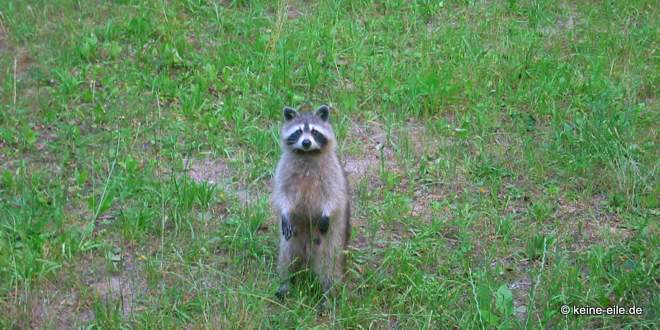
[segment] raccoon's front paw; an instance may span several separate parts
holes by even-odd
[[[293,225],[290,220],[287,216],[283,215],[281,218],[281,226],[282,234],[287,242],[293,235]]]
[[[328,231],[330,223],[330,219],[329,217],[324,215],[324,216],[321,217],[319,223],[319,229],[322,234],[324,234]]]

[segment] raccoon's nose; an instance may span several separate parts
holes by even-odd
[[[306,139],[302,141],[302,146],[306,149],[308,149],[311,145],[311,141],[308,139]]]

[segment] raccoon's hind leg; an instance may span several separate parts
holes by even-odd
[[[285,230],[284,221],[282,223],[282,230],[280,236],[280,241],[277,271],[282,282],[275,295],[282,300],[289,290],[291,282],[291,274],[298,269],[305,258],[305,250],[304,241],[300,234],[294,231],[292,226],[289,233]]]
[[[282,236],[280,240],[280,246],[278,259],[277,270],[281,283],[275,295],[282,300],[285,297],[289,290],[291,282],[291,276],[299,267],[302,261],[303,257],[300,250],[303,248],[298,240],[294,238],[294,239],[288,241]]]
[[[335,290],[337,290],[336,286],[341,280],[343,276],[343,271],[344,257],[341,245],[335,244],[328,238],[320,238],[313,243],[318,243],[316,254],[314,261],[314,270],[320,280],[323,292],[323,295],[317,307],[319,313],[322,313],[325,309],[328,298],[333,295]]]
[[[345,238],[342,236],[346,233],[345,225],[346,227],[345,219],[341,218],[344,214],[343,210],[334,211],[328,218],[329,226],[325,228],[326,232],[322,232],[324,228],[320,227],[314,231],[313,248],[314,253],[313,266],[314,271],[320,280],[323,291],[323,297],[318,306],[319,312],[323,312],[327,299],[335,288],[335,285],[342,280],[344,268],[344,253],[343,251]]]
[[[280,285],[276,292],[277,298],[282,299],[285,297],[289,290],[291,281],[290,276],[290,269],[294,264],[295,260],[289,242],[282,236],[280,243],[279,254],[277,267],[277,271],[281,281]]]

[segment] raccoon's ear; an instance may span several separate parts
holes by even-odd
[[[295,118],[298,114],[298,112],[294,109],[290,107],[286,106],[288,107],[284,107],[283,111],[284,117],[286,121],[289,121]]]
[[[322,105],[315,111],[315,115],[317,116],[324,121],[328,121],[329,116],[329,112],[330,108],[328,105]]]

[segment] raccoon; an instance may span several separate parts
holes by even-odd
[[[276,294],[281,300],[290,288],[291,274],[303,267],[310,267],[320,280],[324,293],[324,299],[318,308],[323,309],[326,297],[336,283],[342,280],[345,266],[345,249],[348,243],[351,231],[350,220],[350,200],[347,176],[336,154],[336,139],[329,118],[330,107],[323,105],[313,112],[299,112],[289,107],[283,109],[284,121],[281,131],[281,143],[282,155],[277,166],[273,182],[272,202],[274,211],[281,224],[278,264],[277,268],[282,282]]]

